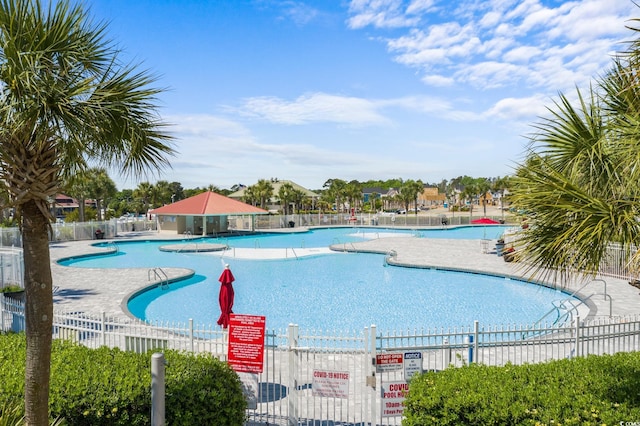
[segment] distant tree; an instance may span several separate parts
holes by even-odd
[[[268,180],[264,179],[260,179],[255,185],[255,194],[259,202],[260,208],[266,209],[268,201],[273,197],[274,189],[272,183]]]
[[[171,202],[174,202],[179,201],[186,198],[184,190],[182,185],[178,182],[171,182],[169,186],[170,186],[171,196]]]
[[[295,210],[299,210],[302,208],[302,204],[305,198],[305,192],[299,189],[294,188],[291,193],[292,201],[294,202]]]
[[[168,181],[164,180],[158,180],[155,185],[152,185],[151,198],[150,200],[151,208],[155,208],[171,203],[171,197],[173,194],[173,189],[171,185]]]
[[[96,203],[96,220],[105,220],[102,212],[103,208],[102,207],[107,205],[110,198],[114,196],[117,192],[117,188],[115,183],[109,176],[105,168],[92,168],[87,171],[88,185],[88,197],[94,199]]]
[[[63,185],[64,185],[64,190],[68,196],[72,197],[78,201],[78,221],[83,222],[86,220],[85,215],[85,200],[89,197],[90,187],[90,178],[87,171],[82,171],[68,177]]]
[[[259,197],[256,192],[256,187],[254,186],[250,186],[245,188],[242,198],[242,201],[245,203],[250,204],[254,206],[259,202]]]
[[[153,195],[154,190],[153,185],[148,182],[141,182],[136,189],[134,189],[132,194],[134,199],[133,205],[137,214],[145,212],[149,209]]]
[[[512,178],[509,176],[505,176],[503,177],[499,177],[494,180],[492,186],[492,190],[496,192],[500,193],[500,201],[501,213],[504,220],[504,208],[505,192],[512,187]]]
[[[362,186],[357,180],[353,180],[346,184],[343,190],[344,197],[348,200],[350,207],[354,209],[357,209],[362,198]]]
[[[402,202],[407,212],[409,211],[409,206],[412,201],[417,208],[417,201],[418,195],[422,193],[424,189],[424,185],[421,180],[416,181],[412,180],[406,180],[400,187],[400,191],[398,195],[399,200]],[[416,215],[418,210],[415,210]]]
[[[347,184],[344,180],[338,179],[328,179],[323,186],[325,190],[322,195],[325,200],[331,204],[335,203],[337,212],[341,212],[343,209],[343,201],[345,198],[345,189]]]
[[[278,197],[282,205],[284,215],[289,214],[289,206],[291,202],[296,198],[294,193],[295,189],[290,183],[286,182],[280,186],[278,193]]]

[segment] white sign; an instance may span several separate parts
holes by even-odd
[[[404,352],[404,377],[408,383],[415,374],[420,374],[423,372],[422,363],[422,352]]]
[[[349,394],[349,372],[315,370],[313,370],[312,391],[312,395],[315,396],[347,399]]]
[[[394,382],[392,383],[386,383],[382,384],[382,417],[391,417],[402,416],[405,408],[405,400],[409,390],[409,384],[404,382]]]

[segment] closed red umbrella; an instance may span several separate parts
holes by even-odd
[[[232,284],[234,277],[230,269],[228,263],[219,278],[220,283],[221,283],[219,295],[219,303],[221,311],[221,315],[216,323],[226,329],[228,327],[234,301],[234,292]]]

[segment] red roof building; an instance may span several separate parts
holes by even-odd
[[[226,232],[232,229],[253,230],[253,219],[255,215],[268,214],[268,211],[259,208],[224,196],[213,192],[204,192],[192,197],[151,210],[150,213],[156,215],[159,231],[175,231],[180,234],[189,232],[193,235],[205,235]],[[251,220],[247,229],[247,218]]]

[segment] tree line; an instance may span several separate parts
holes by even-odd
[[[106,220],[128,214],[143,215],[149,210],[187,198],[206,191],[211,191],[227,196],[244,187],[243,202],[266,209],[274,200],[281,206],[280,210],[284,215],[302,211],[341,211],[353,208],[365,212],[373,212],[391,209],[395,206],[402,206],[407,211],[418,206],[418,199],[425,187],[437,188],[439,194],[444,194],[450,205],[466,203],[473,204],[489,191],[503,194],[509,187],[510,177],[476,178],[464,175],[437,183],[426,184],[419,180],[396,178],[387,180],[347,181],[340,179],[327,179],[322,188],[311,191],[320,195],[319,199],[308,196],[306,192],[296,188],[289,182],[282,183],[276,192],[272,179],[261,179],[256,183],[247,187],[237,184],[226,190],[214,185],[185,189],[180,182],[161,180],[151,183],[147,181],[139,183],[137,188],[118,190],[115,183],[104,168],[90,168],[67,179],[60,187],[60,192],[77,200],[79,205],[78,210],[67,214],[64,220],[70,222],[96,220]],[[398,192],[391,198],[383,199],[382,195],[393,188]],[[368,188],[375,188],[381,192],[369,192],[366,202],[363,191]],[[5,214],[4,225],[15,225],[15,221]],[[87,199],[96,207],[87,207]]]

